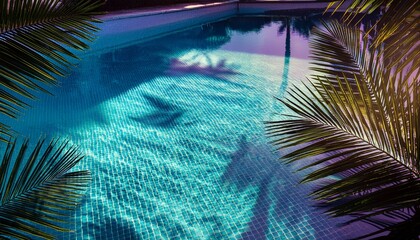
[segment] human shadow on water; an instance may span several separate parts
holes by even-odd
[[[270,226],[274,222],[279,222],[275,225],[284,226],[287,230],[289,235],[283,237],[291,236],[295,232],[301,231],[302,225],[309,226],[304,234],[311,235],[317,235],[311,227],[316,226],[322,229],[323,226],[318,222],[320,216],[313,211],[312,203],[307,197],[309,190],[309,186],[301,185],[297,186],[298,182],[301,177],[299,174],[293,173],[292,169],[277,160],[280,155],[273,153],[270,145],[264,144],[257,144],[247,140],[246,137],[242,137],[239,141],[237,150],[231,156],[231,162],[222,176],[222,181],[225,183],[235,185],[240,192],[249,187],[258,187],[258,194],[252,211],[254,215],[247,224],[247,228],[241,235],[241,239],[266,239]],[[323,227],[330,227],[333,225],[329,222]]]
[[[269,176],[261,181],[259,194],[253,210],[253,217],[248,224],[248,230],[242,234],[241,239],[264,239],[266,234],[266,230],[268,229],[269,225],[269,211],[271,203],[269,188],[271,179]]]
[[[180,118],[184,115],[185,111],[180,108],[176,105],[164,100],[164,99],[157,97],[148,95],[144,95],[144,97],[148,102],[155,109],[152,112],[141,116],[129,116],[130,119],[143,124],[150,125],[155,127],[159,127],[166,128],[175,126],[178,122]]]

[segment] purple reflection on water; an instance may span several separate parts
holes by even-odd
[[[231,51],[260,54],[279,56],[284,56],[285,54],[286,33],[280,33],[278,32],[280,24],[278,23],[273,23],[263,28],[258,32],[248,32],[244,34],[240,33],[232,34],[231,40],[227,43],[221,47],[221,49]],[[296,33],[292,32],[291,35],[291,57],[295,58],[308,59],[309,53],[308,39]],[[252,44],[248,43],[252,42]]]

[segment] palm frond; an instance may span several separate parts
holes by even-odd
[[[408,58],[402,59],[391,59],[385,58],[383,48],[379,49],[369,47],[369,42],[362,37],[363,33],[359,28],[343,26],[335,20],[328,24],[324,23],[324,31],[319,28],[314,30],[314,36],[311,40],[313,64],[316,66],[311,69],[318,71],[312,77],[319,92],[335,92],[342,93],[340,100],[336,94],[326,96],[325,101],[345,101],[349,96],[348,91],[352,92],[351,97],[355,99],[348,104],[358,104],[357,111],[361,111],[365,117],[376,120],[369,122],[378,124],[369,124],[370,129],[374,134],[378,128],[387,128],[401,139],[405,137],[404,133],[416,128],[405,124],[403,119],[408,111],[412,112],[413,96],[414,84],[418,83],[418,61]],[[382,142],[390,141],[388,135],[376,136],[375,140]],[[404,155],[404,150],[400,148],[400,156]],[[369,108],[377,111],[369,113]],[[398,146],[390,142],[388,146]],[[345,82],[349,88],[341,84]],[[338,99],[328,99],[333,96]],[[410,139],[403,139],[403,141],[410,141]],[[396,111],[402,109],[406,112]],[[397,92],[399,97],[395,98]],[[393,117],[394,113],[399,115]],[[360,119],[362,123],[364,118]]]
[[[98,13],[94,11],[101,3],[97,1],[77,1],[78,3],[69,6],[58,0],[0,0],[0,80],[1,86],[0,113],[15,118],[24,107],[28,106],[27,99],[34,99],[33,90],[47,92],[44,86],[57,84],[56,77],[64,75],[73,64],[71,58],[78,59],[73,50],[83,50],[88,48],[87,42],[94,39],[93,33],[99,29],[93,24],[99,21],[93,16]],[[1,124],[0,128],[7,128]]]
[[[366,83],[373,100],[372,104],[382,104],[383,98],[389,90],[383,91],[382,85],[391,82],[391,78],[396,82],[405,85],[404,81],[411,79],[419,79],[415,76],[418,72],[420,61],[416,56],[420,50],[418,43],[415,47],[411,47],[409,51],[404,51],[406,42],[402,41],[398,41],[398,46],[391,44],[398,49],[391,52],[387,44],[383,44],[378,48],[372,48],[368,39],[363,38],[364,32],[358,27],[351,27],[340,24],[338,21],[331,21],[328,23],[323,22],[323,28],[315,28],[310,43],[313,62],[312,70],[316,71],[313,76],[317,82],[327,77],[336,91],[341,90],[334,78],[341,77],[345,77],[350,80],[350,84],[355,91],[357,86],[354,81],[357,79]],[[364,98],[364,96],[359,96],[359,98]]]
[[[405,1],[397,0],[353,0],[347,8],[346,7],[345,13],[342,19],[348,24],[359,22],[366,16],[371,13],[382,10],[382,17],[369,29],[368,33],[376,29],[380,29],[379,34],[376,34],[374,44],[376,46],[385,41],[389,38],[396,35],[401,36],[410,36],[410,33],[418,35],[418,23],[417,18],[420,11],[420,6],[417,0],[403,0]],[[326,10],[330,9],[334,9],[334,12],[338,10],[346,2],[350,2],[347,0],[333,1],[329,4]],[[409,46],[414,46],[417,40],[411,40]],[[362,15],[362,17],[356,17]]]
[[[327,213],[335,217],[347,215],[358,215],[360,220],[367,221],[384,214],[391,214],[408,208],[419,209],[420,200],[419,139],[418,141],[419,124],[419,87],[408,90],[407,86],[394,89],[389,87],[383,90],[392,96],[386,97],[385,105],[372,104],[371,91],[364,82],[355,77],[356,81],[337,77],[334,83],[338,84],[340,91],[326,91],[327,86],[334,84],[327,78],[317,82],[321,87],[308,87],[306,92],[300,89],[293,89],[290,98],[281,101],[295,113],[297,117],[287,120],[267,122],[267,130],[270,137],[274,138],[273,143],[281,148],[286,148],[294,146],[294,150],[283,157],[283,161],[290,163],[307,159],[317,159],[308,163],[301,169],[311,169],[311,172],[301,182],[318,181],[330,176],[336,176],[326,181],[321,181],[318,187],[312,194],[327,209]],[[382,232],[395,228],[396,224],[402,224],[398,221],[387,228],[382,229]],[[360,103],[356,96],[366,96]],[[356,91],[350,84],[355,82],[357,86]],[[411,212],[411,218],[416,212]],[[391,94],[390,89],[396,91]]]
[[[69,172],[82,158],[76,147],[68,147],[68,142],[61,142],[54,140],[45,145],[45,140],[40,140],[30,153],[28,149],[29,145],[27,140],[20,145],[15,142],[8,144],[0,164],[0,238],[9,237],[16,239],[29,239],[35,237],[45,239],[53,239],[53,231],[69,231],[59,224],[69,221],[63,216],[67,216],[68,212],[74,209],[82,197],[91,179],[89,171],[83,171]]]
[[[382,62],[378,58],[379,54],[376,53],[369,48],[368,39],[362,38],[363,32],[357,27],[348,27],[341,24],[337,21],[332,20],[328,23],[323,22],[323,28],[314,28],[313,32],[313,36],[310,41],[311,51],[311,57],[313,60],[311,69],[315,71],[312,77],[317,81],[321,82],[326,77],[335,91],[340,91],[340,88],[336,80],[337,76],[344,77],[348,79],[353,90],[357,90],[356,78],[361,81],[367,83],[370,90],[369,94],[373,96],[373,103],[377,104],[375,93],[377,89],[371,89],[375,86],[373,80],[377,78],[377,71],[370,72],[371,69],[377,69],[383,66]],[[318,83],[318,88],[323,89]],[[364,98],[364,96],[358,96],[358,98]],[[332,91],[331,88],[326,90]]]
[[[419,36],[416,15],[419,7],[416,1],[353,0],[343,17],[348,25],[343,25],[335,21],[323,24],[322,28],[316,28],[311,39],[312,55],[315,73],[312,77],[312,84],[305,89],[293,88],[289,98],[280,100],[295,113],[289,120],[267,122],[267,131],[277,148],[292,148],[291,152],[281,159],[287,163],[303,161],[304,165],[300,170],[310,170],[302,182],[318,182],[317,188],[312,194],[319,202],[319,206],[326,208],[327,213],[335,217],[349,215],[354,217],[349,223],[356,221],[366,222],[378,228],[376,232],[368,233],[360,238],[366,238],[389,232],[389,236],[403,236],[407,239],[416,239],[420,232],[419,224],[420,208],[420,101],[419,60],[417,56],[420,49],[417,40]],[[352,24],[362,19],[366,14],[381,8],[385,11],[378,21],[366,31]],[[337,1],[330,4],[330,8],[341,6],[346,1]]]

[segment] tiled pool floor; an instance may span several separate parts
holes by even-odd
[[[265,135],[263,122],[287,111],[273,96],[284,97],[288,88],[306,81],[309,66],[307,40],[298,32],[287,33],[284,19],[238,17],[205,25],[150,41],[101,52],[87,53],[77,70],[67,79],[63,79],[61,88],[54,89],[55,96],[45,96],[19,120],[18,131],[37,137],[41,134],[67,137],[87,155],[78,168],[92,170],[93,181],[85,199],[74,217],[75,232],[59,236],[70,239],[343,239],[354,235],[363,230],[362,226],[337,227],[338,220],[330,220],[312,207],[313,202],[306,197],[311,186],[297,184],[302,175],[293,173],[294,169],[278,162],[279,153],[274,152]]]

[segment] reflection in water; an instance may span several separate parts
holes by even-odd
[[[286,18],[281,20],[282,25],[280,25],[279,30],[279,34],[283,34],[286,30],[285,49],[283,71],[281,82],[278,93],[276,97],[276,98],[281,99],[283,98],[288,86],[289,78],[289,70],[291,51],[291,46],[290,48],[291,40],[291,28],[290,24],[291,20],[290,17],[286,17]],[[277,100],[273,103],[277,105],[273,108],[277,111],[273,114],[278,114],[283,112],[283,110],[284,106],[282,104],[278,104]]]
[[[304,15],[302,16],[289,18],[289,22],[291,23],[292,31],[306,38],[309,38],[311,29],[316,26],[320,24],[321,15],[312,15],[308,16]]]
[[[265,17],[250,18],[246,17],[235,17],[224,21],[206,24],[188,31],[173,34],[147,42],[111,49],[97,55],[89,56],[85,59],[82,71],[74,72],[70,78],[63,81],[61,90],[71,92],[73,97],[71,101],[75,101],[82,96],[86,96],[85,104],[92,106],[121,94],[139,85],[147,83],[158,77],[166,75],[199,74],[221,80],[226,80],[232,75],[239,74],[234,66],[227,63],[226,59],[216,59],[212,61],[209,56],[209,51],[219,48],[227,44],[234,44],[238,47],[251,48],[255,43],[249,44],[253,39],[248,35],[242,35],[248,43],[229,43],[233,36],[237,37],[238,33],[243,34],[256,33],[276,22],[276,19]],[[261,41],[261,47],[253,50],[258,51],[269,51],[281,56],[285,54],[283,48],[278,54],[274,49],[282,45],[277,34],[254,41]],[[194,49],[201,54],[197,58],[207,57],[207,63],[193,61],[187,61],[178,57],[190,51]],[[87,97],[92,94],[89,90],[92,86],[109,94],[98,94],[93,97]],[[58,101],[69,101],[69,99],[59,98]],[[301,50],[296,53],[301,54]]]
[[[280,95],[277,96],[280,98],[282,98],[286,89],[288,84],[288,80],[289,68],[291,51],[290,46],[290,40],[291,42],[290,35],[290,20],[288,19],[286,19],[286,39],[285,48],[284,63],[283,68],[282,83],[279,91]]]
[[[245,17],[233,17],[235,18],[230,18],[228,21],[228,28],[233,31],[236,31],[240,33],[260,32],[261,29],[271,24],[273,21],[271,18],[267,17],[257,17],[253,18]]]

